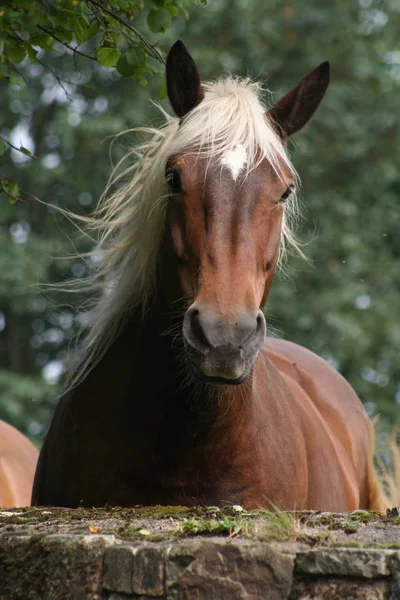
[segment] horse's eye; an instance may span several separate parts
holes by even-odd
[[[176,170],[174,170],[167,173],[167,180],[171,193],[176,194],[181,193],[182,189],[181,182],[179,174]]]
[[[293,186],[289,186],[285,191],[283,195],[281,196],[280,201],[281,202],[285,202],[292,193],[294,189],[294,187]]]

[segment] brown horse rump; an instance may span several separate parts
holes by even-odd
[[[0,507],[18,507],[30,505],[32,487],[38,456],[38,451],[28,439],[17,430],[3,421],[0,421]]]

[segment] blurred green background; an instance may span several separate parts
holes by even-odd
[[[189,5],[188,18],[178,17],[165,34],[150,36],[164,56],[175,39],[182,38],[196,60],[204,80],[229,72],[264,80],[273,93],[267,101],[277,100],[323,60],[331,61],[332,84],[312,123],[292,141],[291,154],[302,181],[303,218],[299,232],[311,264],[292,256],[282,274],[276,276],[266,311],[271,328],[280,335],[312,349],[333,364],[352,384],[371,415],[380,414],[381,430],[389,430],[400,418],[400,171],[399,167],[400,147],[400,0],[329,1],[307,0],[289,2],[245,0],[209,0],[207,6]],[[18,183],[22,191],[17,202],[2,192],[0,202],[0,417],[27,434],[39,446],[48,426],[61,388],[66,357],[74,336],[85,321],[85,313],[77,308],[82,298],[64,296],[37,287],[37,282],[52,283],[86,275],[91,265],[67,256],[90,249],[90,242],[54,210],[33,198],[83,214],[92,210],[110,174],[109,136],[138,125],[160,124],[160,115],[149,100],[159,100],[164,88],[161,73],[150,78],[147,87],[93,61],[73,56],[60,45],[56,53],[40,51],[40,62],[22,62],[18,69],[27,82],[24,89],[0,80],[0,131],[18,147],[21,143],[39,158],[34,159],[13,150],[0,157],[0,177]],[[115,144],[112,153],[114,161],[136,141],[129,135]]]

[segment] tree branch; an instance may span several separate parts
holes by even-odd
[[[141,41],[147,50],[150,55],[151,55],[164,65],[165,65],[165,60],[157,49],[134,27],[112,11],[95,0],[88,0],[88,3],[97,7],[105,12],[136,35]]]
[[[53,69],[49,66],[44,63],[38,58],[36,58],[37,62],[43,66],[46,69],[51,72],[64,92],[68,101],[72,101],[72,97],[71,95],[65,87],[61,79]],[[64,83],[68,83],[70,82],[66,82]]]
[[[10,147],[15,150],[22,153],[23,154],[28,157],[37,159],[38,157],[32,154],[33,153],[28,154],[22,150],[14,145],[9,141],[7,139],[0,135],[0,139]]]
[[[97,62],[97,58],[82,52],[76,48],[63,41],[55,34],[50,30],[40,25],[36,27],[49,35],[54,39],[70,50],[74,53],[86,58],[93,60]]]

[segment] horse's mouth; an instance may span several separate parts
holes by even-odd
[[[211,385],[217,386],[221,386],[240,385],[246,380],[250,373],[250,369],[246,369],[239,377],[234,378],[219,376],[211,376],[204,374],[198,366],[191,360],[188,361],[190,370],[192,374],[198,381]]]

